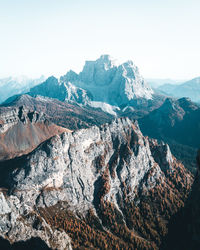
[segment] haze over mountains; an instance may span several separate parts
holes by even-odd
[[[191,80],[178,85],[174,84],[166,84],[162,85],[157,88],[161,93],[169,95],[175,97],[189,97],[192,101],[200,103],[200,77],[198,77]]]
[[[23,76],[19,77],[9,77],[0,79],[0,103],[4,102],[6,99],[14,95],[19,94],[26,93],[32,87],[36,85],[37,85],[45,80],[45,79],[44,75],[37,79],[31,79],[27,77]]]
[[[199,174],[196,170],[195,160],[200,136],[200,106],[187,98],[172,98],[155,92],[146,82],[132,60],[118,65],[109,55],[104,55],[94,61],[87,61],[79,75],[71,70],[58,79],[52,76],[35,86],[22,88],[20,93],[9,97],[0,107],[0,237],[0,246],[14,244],[28,244],[37,245],[37,249],[93,249],[173,249],[174,231],[190,212],[194,204],[195,209],[190,218],[200,218],[198,214]],[[199,242],[193,244],[192,236],[184,234],[187,244],[183,245],[179,236],[176,245],[177,249],[193,246],[199,246]],[[189,228],[200,228],[200,224],[185,222],[184,227],[188,233]],[[196,176],[194,184],[193,172]],[[173,227],[174,220],[177,226]]]
[[[156,89],[160,86],[168,84],[171,85],[178,85],[186,81],[182,80],[178,80],[170,79],[161,79],[147,78],[146,80],[149,85],[154,89]]]

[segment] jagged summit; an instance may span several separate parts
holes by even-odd
[[[140,74],[138,69],[131,60],[120,64],[118,63],[108,55],[103,55],[95,61],[86,61],[82,71],[78,74],[71,70],[65,75],[58,79],[54,77],[50,77],[43,83],[30,89],[29,95],[40,95],[55,98],[61,101],[75,102],[84,105],[99,107],[109,111],[106,105],[110,105],[118,107],[135,105],[135,101],[138,99],[143,99],[147,101],[152,98],[153,91],[147,84],[144,79]],[[111,110],[112,114],[113,110]]]
[[[103,54],[105,55],[101,55],[100,57],[93,61],[92,60],[88,61],[86,61],[83,69],[84,71],[85,66],[89,64],[97,64],[95,65],[102,67],[103,65],[106,70],[107,70],[113,67],[115,67],[119,66],[119,62],[111,56],[107,54]]]
[[[131,103],[132,100],[139,98],[151,99],[153,92],[151,88],[147,85],[143,78],[140,74],[138,69],[131,60],[121,64],[117,64],[115,60],[111,59],[110,55],[103,55],[95,61],[86,61],[85,65],[82,72],[75,77],[75,75],[71,73],[62,78],[65,82],[70,82],[76,86],[84,89],[91,93],[93,97],[93,101],[105,102],[109,104],[119,106],[125,104]],[[72,78],[69,77],[72,76]]]
[[[110,56],[111,55],[105,54],[103,55],[102,55],[97,59],[94,61],[90,60],[92,61],[86,61],[85,64],[84,68],[87,64],[94,64],[94,63],[99,66],[100,66],[100,65],[105,67],[105,69],[108,69],[113,67],[118,66],[119,63],[117,63],[117,60]]]

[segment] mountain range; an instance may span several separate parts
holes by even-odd
[[[154,89],[156,89],[161,86],[166,85],[178,85],[186,81],[182,80],[178,80],[168,79],[170,78],[166,79],[148,78],[146,80],[149,85]]]
[[[200,77],[198,77],[178,85],[174,84],[165,84],[158,87],[157,90],[164,94],[170,95],[171,96],[180,98],[181,97],[188,97],[193,101],[199,103],[200,103]]]
[[[200,106],[187,98],[178,99],[155,93],[140,74],[138,69],[131,60],[118,65],[109,55],[104,55],[94,61],[87,61],[80,74],[70,71],[58,79],[52,76],[35,86],[22,89],[22,94],[17,93],[6,100],[0,107],[0,249],[132,249],[199,249],[198,231],[200,227],[199,218],[199,171],[195,161],[200,135]],[[200,157],[198,153],[197,162],[200,167]]]

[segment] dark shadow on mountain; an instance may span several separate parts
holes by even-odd
[[[20,241],[13,244],[9,244],[11,243],[7,240],[0,237],[0,249],[3,250],[47,250],[52,249],[48,247],[46,243],[39,238],[32,238],[26,241]]]
[[[191,193],[184,207],[176,214],[172,217],[169,223],[168,230],[168,234],[164,240],[163,239],[163,244],[160,249],[165,250],[190,250],[188,249],[195,250],[200,250],[200,175],[198,171],[193,184]],[[199,152],[199,160],[200,158],[200,150]]]

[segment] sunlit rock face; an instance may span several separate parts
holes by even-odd
[[[70,102],[101,108],[105,112],[109,113],[113,115],[118,115],[115,111],[117,109],[131,105],[136,106],[136,102],[144,102],[148,103],[148,100],[153,100],[153,90],[148,85],[140,74],[137,66],[131,61],[119,64],[108,55],[103,55],[95,61],[86,61],[82,71],[78,74],[71,70],[66,75],[62,76],[58,79],[52,76],[50,77],[44,82],[30,89],[29,95],[33,96],[38,95],[57,99],[61,101]]]
[[[61,78],[61,81],[65,82],[69,82],[75,86],[84,89],[90,93],[92,98],[91,101],[95,101],[109,103],[107,104],[118,106],[130,104],[132,100],[139,98],[152,99],[153,90],[149,87],[140,74],[138,68],[134,65],[132,61],[128,61],[122,64],[118,64],[108,55],[103,55],[95,61],[86,61],[85,65],[82,72],[78,75],[71,71]]]
[[[60,237],[66,233],[72,238],[72,246],[86,246],[110,249],[116,245],[122,249],[138,247],[137,248],[157,249],[160,245],[163,237],[167,232],[167,224],[170,217],[182,207],[190,189],[193,178],[177,160],[173,157],[167,144],[161,143],[143,136],[136,122],[132,122],[127,118],[115,119],[112,123],[79,130],[71,133],[67,132],[57,135],[45,142],[30,154],[20,159],[1,164],[2,173],[1,180],[2,191],[7,192],[7,197],[0,200],[3,213],[1,216],[0,231],[3,238],[11,229],[10,240],[17,241],[21,237],[17,222],[21,218],[32,218],[29,225],[31,230],[36,219],[40,218],[42,223],[46,223],[44,227],[50,226],[52,235],[58,235],[57,229],[64,230]],[[29,235],[36,235],[40,237],[37,229]],[[48,240],[41,236],[49,245]],[[33,219],[32,213],[37,213]],[[57,245],[55,236],[53,242]]]

